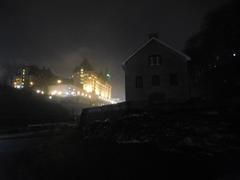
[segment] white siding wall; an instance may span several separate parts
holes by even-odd
[[[126,99],[127,101],[146,100],[148,99],[150,94],[154,92],[164,93],[167,99],[174,99],[177,101],[187,100],[189,94],[188,83],[187,62],[183,58],[185,57],[180,56],[173,51],[160,44],[155,41],[151,41],[151,42],[131,58],[127,63],[125,69],[125,77]],[[156,55],[157,54],[161,55],[162,61],[162,65],[158,66],[149,66],[148,61],[148,57],[152,55]],[[170,73],[177,73],[178,81],[178,86],[170,86],[169,77]],[[156,87],[152,87],[152,75],[156,75],[155,74],[160,76],[160,86]],[[135,80],[136,76],[143,76],[143,89],[137,89]]]

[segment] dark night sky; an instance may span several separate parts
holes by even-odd
[[[160,39],[178,49],[182,50],[185,42],[188,38],[199,30],[204,16],[208,11],[217,7],[228,0],[141,0],[123,1],[105,0],[80,0],[76,1],[70,0],[50,0],[46,1],[42,0],[0,0],[0,59],[1,63],[22,63],[35,64],[50,67],[58,75],[69,76],[75,65],[79,65],[84,57],[88,58],[93,65],[95,65],[97,70],[108,68],[112,72],[113,96],[124,98],[124,73],[121,67],[122,62],[131,52],[145,41],[149,32],[158,32]]]

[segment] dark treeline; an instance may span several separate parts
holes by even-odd
[[[240,64],[240,24],[239,20],[240,14],[240,2],[237,0],[233,0],[206,15],[200,31],[187,41],[185,51],[192,59],[190,66],[190,71],[192,79],[193,84],[197,84],[201,88],[201,92],[208,96],[214,97],[220,99],[230,98],[234,97],[239,96],[240,85],[239,81],[240,71],[239,72]]]

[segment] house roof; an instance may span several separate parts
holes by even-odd
[[[127,59],[126,58],[122,64],[123,68],[125,66],[127,62],[141,50],[146,46],[152,41],[154,40],[164,46],[173,51],[177,54],[181,56],[187,60],[185,61],[190,61],[191,59],[190,57],[178,50],[165,43],[161,41],[157,38],[154,37],[150,39],[145,43],[133,52],[133,54],[131,54]]]

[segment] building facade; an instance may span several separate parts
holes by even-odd
[[[81,89],[85,92],[91,94],[92,94],[93,97],[97,96],[96,97],[101,99],[110,100],[111,98],[111,94],[112,88],[107,77],[111,75],[107,74],[106,75],[100,74],[96,74],[96,72],[92,69],[91,65],[86,61],[88,60],[84,60],[82,64],[74,70],[74,74],[72,76],[73,84]]]
[[[28,66],[24,66],[20,67],[12,83],[13,83],[13,87],[17,89],[26,89],[39,90],[39,89],[42,91],[47,92],[48,86],[54,83],[57,79],[57,77],[49,70],[51,69],[39,68],[36,66],[30,65]]]
[[[172,102],[181,102],[187,100],[189,97],[189,82],[187,64],[190,59],[189,57],[166,44],[160,41],[156,35],[155,36],[151,36],[147,42],[133,53],[132,55],[123,62],[123,68],[125,72],[125,87],[126,101],[145,101]]]
[[[27,88],[28,87],[32,87],[33,85],[32,77],[29,73],[29,68],[27,67],[21,67],[19,71],[15,77],[13,84],[13,87],[17,89]]]

